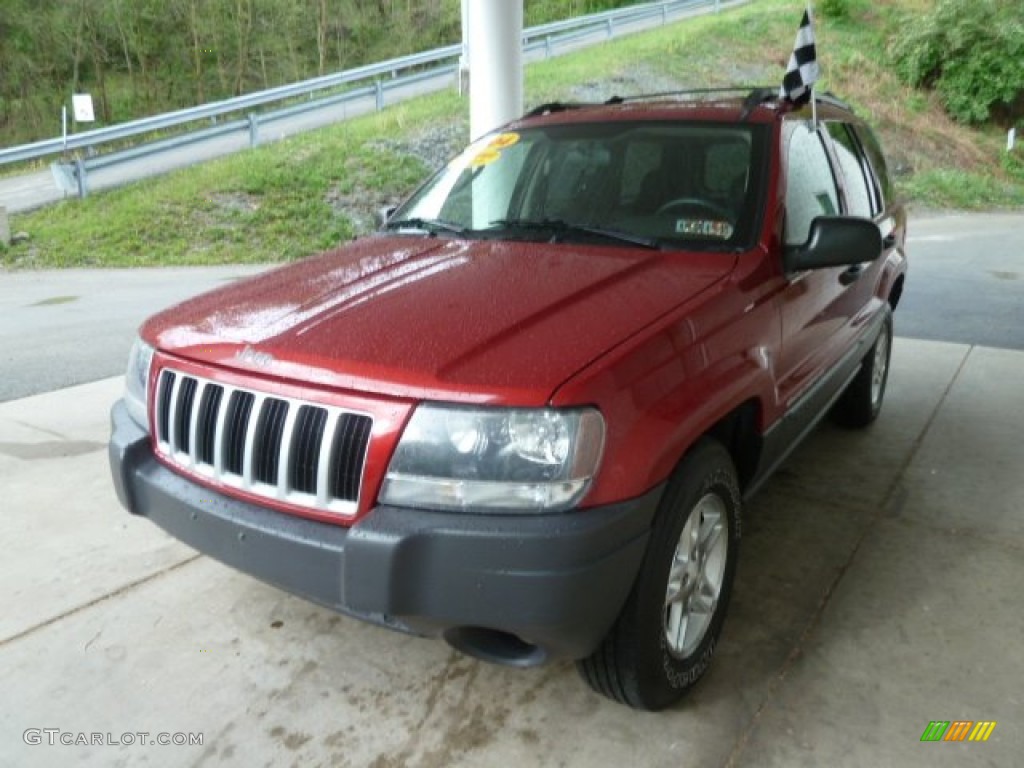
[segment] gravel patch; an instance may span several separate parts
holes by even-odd
[[[468,121],[458,120],[449,123],[433,126],[408,139],[402,140],[382,138],[371,143],[370,147],[412,156],[420,160],[428,171],[432,173],[446,164],[458,152],[468,143]]]
[[[398,204],[401,201],[389,196],[381,190],[358,186],[348,192],[341,192],[337,185],[333,185],[327,192],[325,198],[335,215],[343,217],[350,222],[353,236],[359,237],[370,233],[378,228],[378,219],[380,212]]]
[[[423,166],[424,179],[445,165],[468,142],[468,122],[464,120],[455,120],[450,122],[431,126],[406,139],[381,138],[369,143],[370,148],[416,158]],[[360,186],[344,193],[335,185],[326,193],[326,199],[336,214],[344,217],[351,222],[354,236],[363,236],[377,229],[381,212],[402,202],[404,195],[396,195],[377,189]]]
[[[694,86],[690,86],[675,79],[645,68],[639,68],[628,73],[621,73],[613,77],[584,82],[571,88],[566,100],[584,102],[603,102],[615,96],[629,96],[672,91]]]

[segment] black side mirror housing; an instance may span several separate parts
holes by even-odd
[[[803,245],[785,247],[784,263],[787,274],[812,269],[853,265],[876,260],[881,255],[883,246],[881,234],[876,224],[868,219],[854,217],[823,216],[813,219],[807,241]]]

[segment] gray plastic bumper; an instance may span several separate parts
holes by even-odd
[[[276,586],[336,610],[400,630],[429,635],[444,634],[455,646],[493,661],[530,665],[554,657],[580,658],[589,654],[606,634],[629,593],[643,555],[661,488],[635,501],[554,515],[498,515],[434,512],[379,506],[350,528],[288,515],[211,491],[166,468],[153,456],[148,435],[131,419],[121,401],[113,407],[109,457],[118,498],[131,513],[147,517],[175,537],[203,553]],[[530,653],[519,652],[494,638],[513,636],[530,647]]]

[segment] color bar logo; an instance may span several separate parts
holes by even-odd
[[[930,721],[919,741],[926,742],[936,742],[940,741],[951,742],[984,742],[988,740],[997,724],[995,721]]]

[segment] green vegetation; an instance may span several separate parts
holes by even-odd
[[[919,205],[932,208],[947,208],[972,210],[1012,206],[1024,207],[1024,184],[1005,181],[992,176],[941,168],[937,168],[917,173],[901,184],[903,193]]]
[[[50,266],[119,266],[273,261],[296,258],[332,246],[372,227],[372,212],[405,196],[439,160],[436,152],[426,161],[412,153],[424,142],[455,148],[466,139],[467,104],[451,92],[419,99],[363,118],[111,192],[14,218],[12,228],[29,232],[32,242],[0,251],[0,266],[23,268]],[[849,0],[845,18],[819,18],[817,32],[824,87],[844,95],[879,128],[901,196],[928,207],[975,208],[1024,205],[1024,161],[1005,152],[1005,131],[994,127],[969,128],[950,119],[937,96],[910,87],[893,72],[887,52],[909,0],[883,3]],[[684,22],[528,67],[525,96],[528,105],[556,99],[602,99],[615,94],[743,83],[771,84],[780,80],[803,5],[802,0],[760,0],[738,9]],[[916,0],[921,8],[931,7],[929,0]]]
[[[850,13],[850,0],[819,0],[817,11],[823,17],[835,19],[845,19],[849,17]]]
[[[963,122],[981,124],[993,118],[1001,124],[1010,125],[1024,116],[1024,20],[1020,0],[940,0],[932,10],[924,14],[907,14],[903,26],[907,33],[894,40],[893,54],[900,73],[910,85],[935,90],[951,115]]]
[[[0,253],[0,265],[23,267],[191,265],[289,260],[330,248],[371,227],[373,210],[399,201],[429,171],[419,159],[380,146],[378,136],[407,133],[410,125],[448,122],[459,107],[458,97],[448,94],[410,103],[327,130],[299,136],[277,144],[206,163],[145,182],[52,206],[14,219],[14,226],[32,234],[32,242]],[[366,212],[361,222],[341,212],[356,208]]]
[[[94,97],[99,125],[116,123],[262,89],[460,41],[460,0],[2,0],[0,14],[0,147],[49,138],[59,134],[60,106],[74,92],[91,92]],[[633,0],[531,0],[526,7],[526,23],[535,24],[627,4]]]

